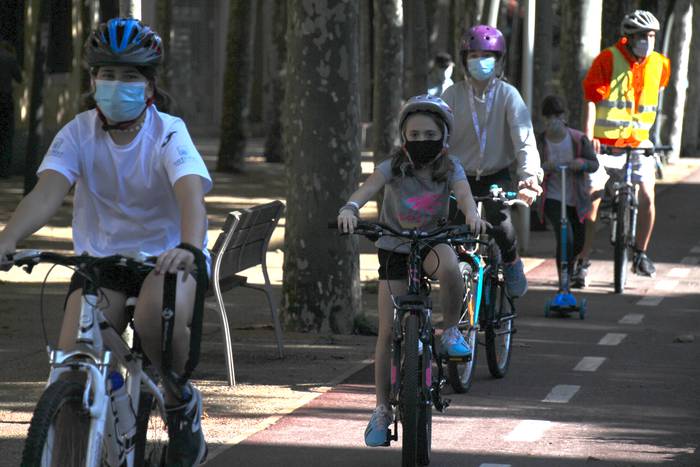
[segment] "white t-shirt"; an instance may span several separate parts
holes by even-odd
[[[173,188],[176,181],[183,176],[194,174],[202,177],[204,194],[212,188],[212,181],[202,158],[194,145],[182,119],[157,111],[153,105],[147,111],[143,126],[134,140],[126,145],[116,145],[105,130],[94,109],[79,114],[61,129],[54,139],[37,172],[53,170],[63,174],[75,188],[73,214],[73,240],[76,253],[86,253],[99,257],[122,253],[143,253],[156,256],[178,245],[181,241],[180,215]],[[202,246],[206,255],[206,237]]]
[[[549,161],[553,162],[556,166],[565,165],[574,160],[574,148],[572,136],[567,132],[565,137],[560,141],[556,143],[546,138],[549,154]],[[547,185],[546,198],[561,201],[562,200],[561,177],[560,171],[558,170],[548,177]],[[566,203],[569,206],[575,206],[575,201],[573,187],[573,177],[570,172],[567,172]]]

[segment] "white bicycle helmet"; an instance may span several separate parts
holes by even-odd
[[[621,24],[621,34],[627,36],[640,32],[653,31],[660,31],[660,24],[657,18],[653,14],[648,11],[642,10],[635,10],[624,17]]]
[[[443,122],[445,127],[443,133],[443,146],[446,146],[450,134],[454,124],[454,118],[453,113],[448,104],[438,97],[425,94],[412,97],[405,103],[400,113],[399,120],[399,127],[401,135],[402,145],[404,142],[403,127],[405,122],[409,115],[418,112],[427,112],[437,115]]]

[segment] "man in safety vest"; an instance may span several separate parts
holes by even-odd
[[[586,135],[593,143],[595,151],[600,153],[601,144],[622,148],[629,146],[641,148],[653,147],[650,137],[650,130],[655,122],[660,91],[667,86],[670,75],[670,60],[654,51],[655,37],[660,28],[659,21],[649,11],[637,10],[625,16],[621,24],[622,37],[617,43],[601,52],[594,60],[583,82],[584,96],[587,102],[585,131]],[[640,156],[639,164],[634,165],[633,181],[639,182],[639,206],[633,265],[634,273],[646,276],[654,276],[655,266],[645,253],[651,237],[655,216],[654,190],[655,186],[655,162],[653,157]],[[587,285],[587,272],[600,199],[597,195],[595,199],[586,228],[586,243],[574,270],[572,286],[583,287]],[[595,196],[603,187],[608,177],[602,163],[600,168],[591,178],[592,190]]]

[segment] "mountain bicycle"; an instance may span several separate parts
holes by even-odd
[[[467,392],[471,386],[475,370],[478,344],[484,344],[490,374],[497,379],[505,376],[509,368],[512,346],[512,335],[516,333],[514,325],[516,313],[513,299],[507,294],[503,274],[503,265],[499,248],[494,239],[487,235],[486,241],[479,237],[467,238],[463,244],[457,246],[460,269],[464,280],[465,290],[458,326],[472,350],[471,357],[462,361],[447,359],[449,382],[456,393]],[[478,196],[473,198],[479,203],[490,202],[508,204],[527,204],[517,198],[517,193],[505,191],[496,185],[492,185],[487,196]],[[479,342],[479,331],[484,333],[483,342]],[[483,255],[480,249],[485,249]]]
[[[384,224],[360,221],[354,229],[354,234],[363,235],[374,242],[381,236],[392,236],[406,240],[410,249],[408,257],[408,289],[406,295],[392,297],[394,305],[394,317],[392,327],[390,402],[394,410],[394,429],[389,431],[388,440],[398,441],[398,423],[402,425],[402,466],[428,465],[430,461],[432,426],[432,406],[442,413],[449,404],[449,400],[441,397],[440,391],[446,383],[443,360],[433,353],[435,346],[435,337],[432,325],[432,303],[430,295],[430,283],[422,268],[422,251],[440,243],[459,244],[467,242],[471,237],[467,226],[446,226],[427,233],[416,229],[398,231]],[[337,228],[337,223],[331,222],[328,228]],[[437,377],[433,372],[433,364],[437,369]]]
[[[609,219],[611,225],[610,240],[614,248],[614,293],[623,293],[627,279],[629,256],[629,251],[635,247],[638,207],[637,191],[639,183],[633,181],[632,174],[634,165],[638,165],[640,156],[651,157],[656,157],[656,148],[615,147],[602,145],[601,153],[608,156],[625,156],[625,164],[620,168],[604,166],[609,178],[605,186],[601,203],[602,217]]]
[[[26,249],[12,255],[9,262],[0,262],[0,267],[7,269],[12,265],[22,267],[30,274],[35,264],[46,263],[70,267],[87,279],[82,294],[79,327],[76,333],[76,349],[68,351],[53,349],[47,344],[50,367],[48,383],[33,413],[22,456],[22,467],[45,466],[162,466],[165,460],[165,452],[168,441],[163,393],[158,384],[158,378],[140,349],[138,336],[134,336],[134,345],[128,345],[109,324],[100,307],[104,299],[99,287],[99,272],[101,268],[115,266],[136,273],[146,273],[153,269],[156,258],[131,258],[120,255],[100,258],[84,255],[72,256]],[[126,303],[132,317],[135,299],[129,298]]]

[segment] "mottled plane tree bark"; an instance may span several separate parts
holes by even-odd
[[[359,3],[354,0],[292,0],[288,3],[287,62],[287,83],[283,119],[283,134],[287,158],[288,175],[283,293],[283,315],[288,329],[318,332],[347,333],[352,332],[354,315],[360,311],[361,295],[359,276],[358,240],[348,236],[341,237],[327,228],[327,222],[336,218],[338,210],[357,186],[360,173],[359,75],[358,34]]]
[[[700,101],[700,54],[691,52],[690,57],[688,73],[689,78],[688,83],[687,97],[685,101],[685,111],[682,137],[681,156],[692,157],[696,157],[700,156],[700,116],[697,110],[697,106]],[[692,36],[690,50],[695,51],[700,50],[700,3],[696,2],[693,6],[692,31]]]
[[[244,160],[247,135],[247,120],[248,116],[251,85],[251,48],[254,28],[255,6],[257,2],[250,0],[230,0],[228,39],[226,51],[226,66],[224,74],[223,104],[222,111],[220,143],[216,171],[239,173],[244,170]]]
[[[271,104],[268,108],[266,119],[266,125],[267,129],[264,153],[267,162],[282,162],[284,158],[284,150],[282,142],[282,133],[281,112],[284,99],[284,88],[286,52],[287,2],[283,1],[273,0],[270,5],[273,17],[272,21],[273,35],[269,59],[272,66],[270,67],[274,76],[270,81]]]
[[[427,82],[430,58],[428,54],[429,34],[425,2],[412,0],[403,2],[404,22],[404,83],[405,97],[409,97],[427,92]]]

